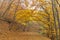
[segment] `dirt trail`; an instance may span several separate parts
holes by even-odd
[[[9,31],[8,26],[9,28],[9,24],[7,23],[8,22],[0,21],[0,40],[51,40],[47,38],[42,36],[42,35],[37,34],[39,33],[33,32],[16,32],[18,31],[12,32],[14,31]]]
[[[47,38],[42,36],[37,33],[33,32],[6,32],[1,34],[0,35],[0,40],[51,40]]]

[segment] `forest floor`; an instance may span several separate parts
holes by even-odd
[[[9,27],[8,23],[1,21],[0,22],[0,40],[51,40],[48,38],[44,37],[41,35],[35,32],[23,32],[11,31],[8,30],[8,25]]]
[[[0,36],[0,40],[50,40],[50,39],[42,36],[37,33],[33,32],[6,32],[2,33],[1,31]]]

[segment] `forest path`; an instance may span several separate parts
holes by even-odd
[[[7,22],[3,21],[0,20],[0,40],[51,40],[48,38],[44,37],[38,33],[36,32],[26,32],[14,31],[9,31],[9,27],[8,29],[9,24]]]
[[[0,40],[51,40],[47,38],[42,36],[35,32],[3,32],[5,33],[0,33]]]

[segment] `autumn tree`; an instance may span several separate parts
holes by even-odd
[[[52,39],[51,40],[59,40],[59,33],[60,33],[60,14],[59,13],[60,13],[59,9],[60,10],[59,6],[60,7],[60,3],[59,2],[60,2],[60,0],[3,0],[3,1],[0,1],[0,20],[2,20],[8,22],[10,24],[9,30],[11,30],[12,29],[12,27],[14,25],[15,22],[17,25],[18,25],[17,27],[15,27],[16,30],[18,30],[19,28],[22,28],[23,29],[23,31],[31,31],[31,30],[33,31],[33,30],[37,30],[37,32],[38,32],[45,35],[46,36]],[[20,27],[20,25],[17,24],[21,24],[25,26],[23,28],[22,27]],[[36,24],[35,23],[36,23]],[[34,24],[35,24],[35,25]],[[38,24],[38,25],[37,25]],[[19,27],[18,26],[19,26]],[[13,28],[14,28],[14,27]]]

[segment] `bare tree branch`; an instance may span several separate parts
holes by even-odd
[[[12,0],[9,4],[9,5],[5,11],[3,11],[5,12],[1,14],[4,14],[0,17],[3,17],[10,8],[10,7],[14,0]]]
[[[58,1],[59,0],[56,0],[56,1],[60,8],[60,5]]]

